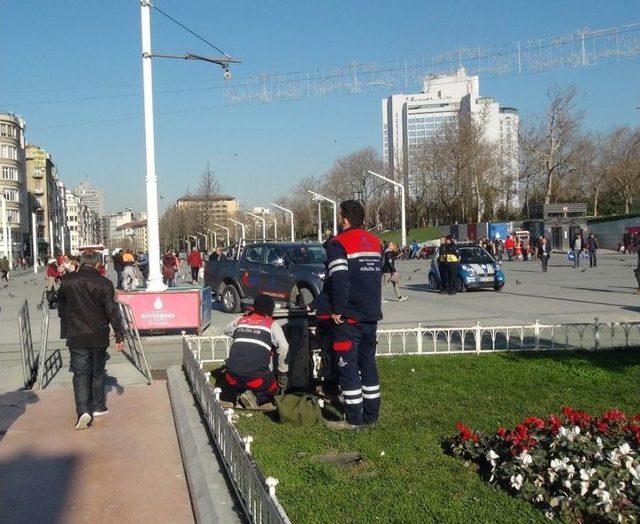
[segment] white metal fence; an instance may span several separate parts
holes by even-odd
[[[225,410],[219,401],[220,389],[214,389],[209,381],[209,374],[203,371],[200,346],[201,339],[218,339],[228,350],[229,344],[225,337],[200,337],[183,335],[183,363],[219,453],[246,515],[250,522],[258,524],[289,524],[290,522],[275,494],[277,479],[264,477],[260,468],[252,458],[250,446],[253,439],[249,436],[243,438],[232,423],[233,409]]]
[[[452,327],[436,327],[419,324],[415,327],[394,329],[379,329],[377,333],[378,342],[377,356],[408,355],[419,355],[499,352],[499,351],[588,350],[640,347],[640,322],[601,322],[596,317],[595,322],[544,324],[537,321],[527,325],[497,325],[485,326],[477,322],[474,326]],[[188,336],[189,341],[199,365],[222,362],[228,357],[231,339],[221,334],[221,336]]]

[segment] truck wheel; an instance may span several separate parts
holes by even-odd
[[[494,286],[494,290],[497,291],[501,291],[503,288],[504,284],[495,284]]]
[[[227,313],[236,313],[240,312],[241,302],[239,294],[235,286],[229,284],[224,287],[221,296],[224,311]]]
[[[429,288],[433,290],[437,290],[438,286],[435,278],[433,274],[430,274],[428,278],[429,284]]]

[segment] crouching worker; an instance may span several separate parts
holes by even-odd
[[[225,381],[234,403],[238,400],[245,409],[273,409],[273,400],[278,389],[284,392],[288,385],[288,367],[286,360],[289,347],[281,326],[273,321],[274,301],[272,297],[260,294],[255,300],[253,310],[233,321],[225,327],[225,334],[233,338],[226,367]],[[273,369],[273,356],[277,352],[277,379]]]

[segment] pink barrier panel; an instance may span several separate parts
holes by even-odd
[[[154,330],[158,331],[171,330],[190,330],[201,331],[200,321],[201,305],[200,300],[202,292],[198,289],[187,290],[156,292],[117,292],[117,299],[130,305],[139,331],[145,331]]]

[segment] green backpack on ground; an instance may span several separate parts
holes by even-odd
[[[275,398],[277,410],[281,423],[299,426],[312,426],[323,422],[322,410],[318,402],[318,398],[310,394],[302,393],[295,394],[292,393],[288,394],[277,395]]]

